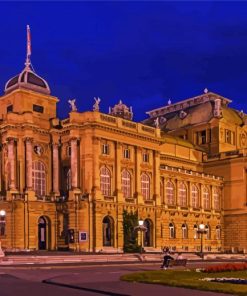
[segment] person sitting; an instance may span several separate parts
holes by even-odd
[[[166,269],[168,268],[170,260],[174,260],[175,259],[171,256],[168,248],[166,248],[164,253],[163,262],[161,266],[161,268]]]

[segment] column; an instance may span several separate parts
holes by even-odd
[[[53,143],[53,192],[56,194],[60,193],[59,192],[59,160],[58,149],[58,145],[57,143]]]
[[[77,144],[77,138],[73,138],[72,140],[71,138],[71,177],[72,189],[78,188],[78,161]]]
[[[10,190],[14,190],[16,189],[15,170],[15,154],[14,143],[15,143],[13,138],[9,138],[8,141],[8,151],[9,169],[9,176],[10,180],[9,187]]]
[[[137,147],[135,147],[135,182],[136,180],[135,185],[136,196],[140,196],[141,194],[141,169],[140,169],[142,153],[141,155],[141,148]],[[143,200],[142,201],[143,203]]]
[[[28,190],[32,190],[32,140],[31,138],[27,138],[25,139],[26,155],[26,189]]]
[[[122,201],[123,199],[122,189],[121,174],[121,163],[122,147],[120,143],[116,142],[115,145],[115,175],[116,185],[118,201]]]
[[[160,153],[157,151],[153,151],[153,174],[154,178],[153,182],[154,186],[154,193],[155,201],[156,205],[161,205],[161,201],[160,186]]]

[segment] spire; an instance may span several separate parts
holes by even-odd
[[[27,49],[26,56],[26,60],[25,64],[26,68],[30,68],[31,62],[30,58],[31,54],[31,37],[30,28],[28,24],[27,27],[27,46],[26,51]]]

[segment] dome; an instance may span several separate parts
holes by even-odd
[[[120,117],[125,119],[132,120],[133,116],[132,107],[128,107],[124,104],[123,104],[121,100],[120,100],[118,104],[111,108],[110,106],[109,110],[109,114],[114,115],[112,116]]]
[[[14,90],[19,89],[26,89],[49,95],[50,93],[50,89],[47,82],[42,78],[35,73],[28,65],[25,68],[21,73],[15,76],[8,81],[5,86],[5,94],[7,94]]]

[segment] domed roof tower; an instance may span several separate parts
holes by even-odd
[[[32,67],[30,58],[31,54],[31,44],[30,29],[28,25],[27,27],[27,54],[26,58],[25,67],[21,73],[9,79],[5,85],[5,94],[7,94],[17,89],[26,89],[41,93],[43,94],[50,95],[50,89],[48,84],[44,79],[37,75]]]
[[[131,120],[133,119],[133,116],[132,107],[128,107],[124,104],[123,104],[121,100],[120,100],[118,104],[116,104],[113,108],[109,107],[109,114],[114,115],[112,116],[120,117],[124,119]]]

